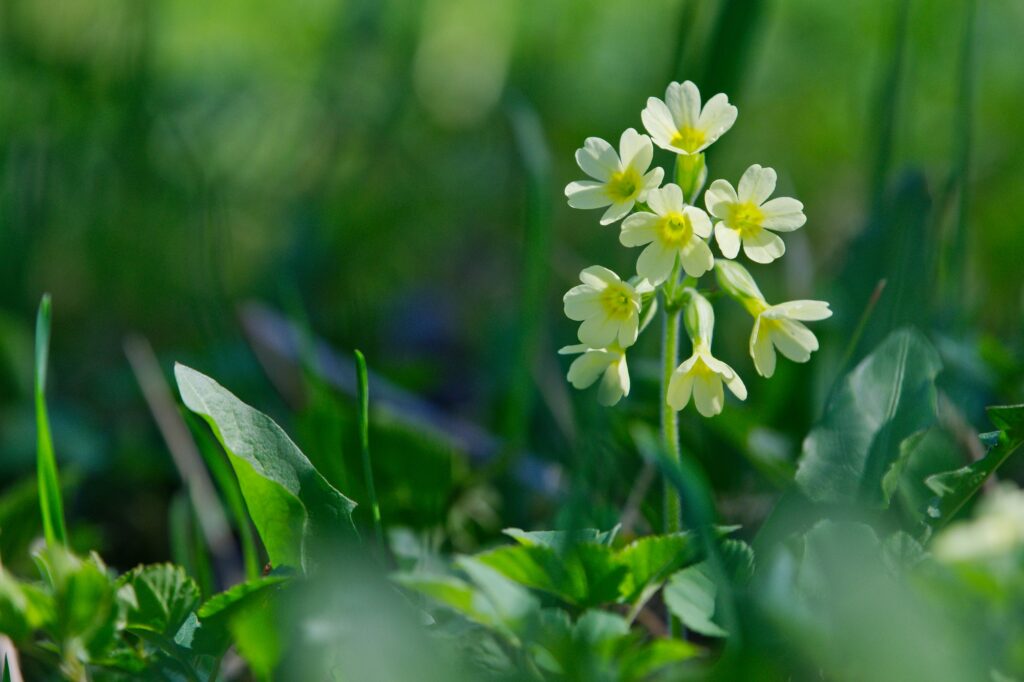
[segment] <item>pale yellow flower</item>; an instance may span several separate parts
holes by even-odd
[[[591,348],[584,344],[565,346],[559,350],[559,354],[581,354],[570,366],[567,378],[574,388],[582,390],[588,388],[600,379],[598,390],[598,400],[601,405],[610,406],[617,404],[621,398],[628,395],[630,390],[630,379],[625,352],[619,345],[613,344],[606,348]]]
[[[576,159],[581,169],[594,180],[571,181],[564,190],[570,207],[582,209],[608,208],[600,220],[601,224],[609,224],[618,221],[629,213],[637,202],[644,201],[648,191],[658,187],[663,179],[664,171],[660,166],[648,171],[653,158],[653,148],[650,138],[631,128],[622,133],[618,154],[608,142],[596,137],[587,138],[583,147],[577,150]]]
[[[705,240],[710,237],[712,228],[710,220],[704,210],[684,204],[682,189],[678,185],[670,184],[648,193],[647,202],[652,212],[638,212],[628,217],[623,223],[619,242],[628,247],[647,245],[637,261],[637,274],[655,284],[659,284],[667,279],[672,271],[678,256],[683,269],[690,276],[698,278],[713,267],[714,259],[710,249]]]
[[[654,288],[644,279],[634,287],[622,280],[612,271],[601,266],[591,266],[580,273],[581,285],[572,288],[564,296],[564,312],[570,319],[582,322],[578,333],[579,341],[591,348],[606,348],[616,343],[624,349],[634,344],[638,334],[642,294],[650,292]]]
[[[804,225],[806,218],[803,212],[803,204],[795,199],[786,197],[767,200],[775,190],[777,177],[775,171],[755,164],[749,167],[742,177],[737,191],[729,182],[720,179],[713,182],[705,195],[705,204],[710,214],[720,220],[715,227],[715,237],[723,256],[731,259],[736,257],[742,244],[744,252],[749,259],[758,263],[769,263],[783,255],[785,251],[785,244],[775,232],[786,232],[795,230]]]
[[[689,80],[681,84],[677,82],[670,83],[666,91],[665,100],[651,97],[641,115],[644,126],[659,147],[680,154],[687,155],[701,152],[732,127],[737,117],[737,108],[730,104],[726,95],[721,93],[714,95],[701,109],[701,95],[696,85]]]

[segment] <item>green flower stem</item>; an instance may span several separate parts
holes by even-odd
[[[681,308],[667,301],[663,309],[664,330],[662,351],[663,367],[661,398],[661,429],[666,454],[675,464],[681,460],[679,444],[678,413],[667,403],[668,389],[673,373],[678,363],[678,351]],[[664,533],[674,533],[681,531],[681,499],[675,487],[666,479],[664,483]]]

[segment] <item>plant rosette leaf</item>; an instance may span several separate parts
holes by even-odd
[[[918,331],[905,329],[893,333],[846,377],[820,423],[814,427],[805,440],[795,480],[806,497],[816,502],[840,504],[862,503],[879,509],[888,506],[893,487],[884,478],[899,458],[901,441],[934,422],[936,413],[936,392],[934,381],[942,366],[937,352]]]
[[[173,637],[201,599],[199,589],[194,580],[187,575],[182,567],[169,564],[159,564],[138,567],[120,577],[117,585],[130,587],[135,595],[134,603],[128,608],[126,629],[142,629]]]
[[[212,379],[178,363],[174,373],[186,407],[206,420],[226,452],[237,477],[244,499],[273,565],[308,568],[315,563],[316,547],[350,541],[357,536],[351,515],[356,504],[331,486],[295,444],[273,420],[244,403]]]

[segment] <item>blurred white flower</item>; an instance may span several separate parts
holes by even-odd
[[[675,184],[669,184],[660,189],[651,190],[647,197],[647,203],[652,212],[638,212],[628,217],[623,223],[619,241],[625,246],[632,247],[648,244],[637,261],[637,274],[656,285],[666,280],[672,271],[678,255],[683,269],[690,276],[698,278],[713,267],[714,259],[709,246],[704,240],[710,237],[712,228],[710,219],[704,211],[695,207],[685,205],[681,188]]]
[[[592,266],[583,270],[580,275],[581,284],[570,289],[564,296],[564,312],[570,319],[582,322],[578,333],[579,341],[591,348],[606,348],[617,342],[624,349],[635,343],[638,333],[642,294],[650,292],[654,288],[644,279],[635,287],[622,280],[613,272],[601,266]]]
[[[1024,491],[1010,483],[1003,483],[997,488],[983,496],[977,506],[974,519],[955,523],[939,533],[933,541],[932,550],[937,559],[948,562],[968,561],[993,557],[1024,549]]]
[[[570,364],[567,378],[574,388],[582,390],[588,388],[600,379],[598,391],[598,402],[606,406],[615,406],[623,396],[628,396],[630,389],[630,380],[625,352],[619,345],[613,344],[606,348],[591,348],[584,344],[565,346],[559,350],[559,354],[582,354]]]
[[[576,159],[581,169],[594,180],[573,181],[565,187],[565,194],[571,207],[581,209],[589,209],[609,207],[600,220],[601,224],[610,224],[626,216],[638,201],[644,201],[648,191],[658,187],[663,179],[664,171],[659,166],[648,172],[653,158],[653,146],[649,137],[630,128],[622,133],[618,152],[605,140],[594,137],[587,138],[583,147],[577,150]]]
[[[767,200],[776,188],[776,171],[755,164],[749,167],[740,180],[737,192],[729,182],[720,179],[713,182],[705,195],[705,203],[709,213],[720,220],[715,227],[715,237],[723,256],[731,259],[736,257],[742,242],[744,252],[749,259],[758,263],[769,263],[783,255],[785,251],[784,241],[773,231],[783,232],[794,231],[806,222],[802,203],[793,198],[783,197]]]
[[[651,97],[641,115],[644,126],[659,147],[682,155],[697,154],[705,149],[731,128],[737,117],[737,108],[730,104],[726,95],[721,93],[714,95],[701,109],[701,95],[696,85],[689,80],[681,84],[677,82],[670,83],[666,91],[665,100]]]
[[[693,344],[693,352],[691,357],[678,366],[670,379],[666,398],[669,406],[678,411],[684,409],[689,402],[692,394],[698,412],[705,417],[711,417],[720,413],[724,405],[723,382],[737,398],[744,400],[747,395],[746,388],[739,376],[730,366],[712,356],[711,347],[714,324],[714,312],[710,303],[695,290],[690,289],[686,291],[689,297],[684,318],[686,330]]]

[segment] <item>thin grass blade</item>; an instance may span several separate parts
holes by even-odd
[[[63,507],[63,503],[45,396],[52,313],[51,299],[49,294],[44,294],[37,313],[35,348],[35,405],[37,429],[37,471],[40,503],[44,532],[47,544],[67,544],[67,538]]]

